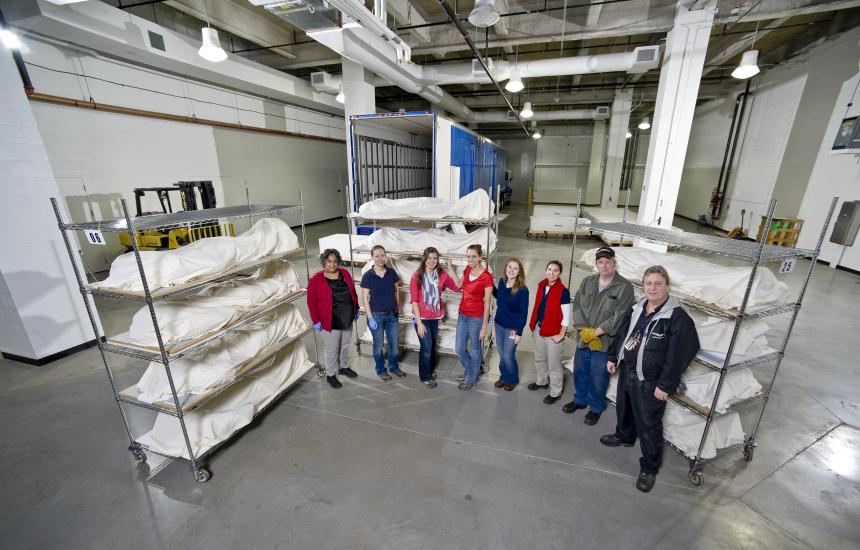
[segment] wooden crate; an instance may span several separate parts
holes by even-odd
[[[796,246],[798,239],[804,220],[793,218],[779,218],[773,217],[771,224],[770,233],[768,237],[767,244],[792,247]],[[762,216],[757,236],[756,241],[760,242],[765,232],[766,216]]]

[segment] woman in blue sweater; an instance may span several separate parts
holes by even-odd
[[[493,293],[497,301],[496,305],[495,326],[496,343],[500,358],[500,379],[494,383],[496,388],[503,388],[507,391],[512,391],[519,382],[518,365],[515,354],[527,321],[529,305],[529,292],[525,284],[525,277],[523,265],[519,259],[512,258],[507,261],[505,269],[505,278],[500,278],[498,284]]]

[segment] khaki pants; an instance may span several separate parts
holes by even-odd
[[[549,383],[549,392],[552,397],[556,397],[561,395],[563,388],[563,378],[562,355],[564,344],[564,339],[560,343],[556,343],[549,337],[545,337],[538,334],[534,334],[534,362],[537,373],[537,377],[536,384],[543,385]]]
[[[348,348],[351,341],[352,333],[350,329],[341,330],[322,331],[322,334],[325,347],[325,366],[326,376],[336,376],[340,368],[344,368],[348,367],[347,359],[348,357]]]

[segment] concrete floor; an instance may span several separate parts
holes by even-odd
[[[207,484],[196,484],[183,463],[135,464],[126,450],[125,435],[97,351],[90,350],[40,368],[0,360],[0,483],[0,545],[4,548],[401,548],[814,548],[857,548],[860,530],[860,381],[857,303],[860,296],[860,277],[820,265],[816,270],[763,422],[754,462],[743,462],[740,451],[705,465],[705,485],[695,488],[687,481],[687,461],[668,448],[656,488],[647,496],[634,488],[639,449],[609,449],[598,444],[599,436],[615,428],[612,408],[594,428],[582,424],[582,414],[564,415],[560,407],[572,394],[568,375],[563,402],[548,407],[524,385],[534,379],[530,338],[525,338],[519,354],[523,384],[510,394],[493,389],[496,371],[486,375],[474,391],[458,391],[454,379],[462,371],[452,358],[441,359],[439,388],[427,390],[418,383],[416,354],[401,357],[407,379],[387,384],[375,380],[371,358],[353,355],[351,359],[360,376],[336,392],[310,371],[281,402],[210,459],[213,477]],[[501,228],[501,253],[522,257],[533,289],[548,259],[570,260],[570,240],[526,240],[527,209],[515,205]],[[129,306],[103,303],[103,321],[110,332],[128,322]],[[318,236],[344,231],[343,220],[311,226],[309,244],[314,247]],[[115,361],[118,376],[130,384],[141,374],[140,364]],[[769,319],[773,343],[788,319]],[[803,279],[800,268],[787,281],[796,287]],[[596,241],[584,240],[582,248],[596,246]],[[577,271],[573,286],[585,275]],[[489,362],[497,372],[495,353]]]

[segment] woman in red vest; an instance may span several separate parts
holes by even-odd
[[[546,276],[538,285],[534,307],[531,315],[530,324],[534,340],[534,362],[537,373],[537,381],[528,385],[528,389],[533,391],[549,388],[549,394],[542,400],[547,404],[553,404],[561,397],[563,386],[562,354],[565,336],[570,322],[571,304],[569,291],[559,279],[562,272],[562,263],[552,259],[547,265]]]

